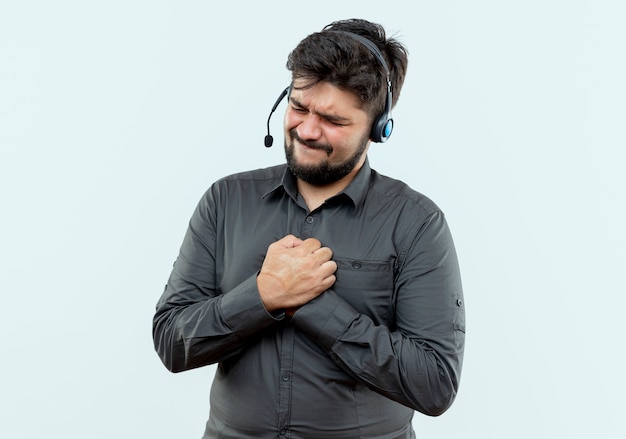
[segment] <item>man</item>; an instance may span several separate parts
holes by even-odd
[[[153,335],[156,349],[167,368],[174,372],[219,363],[211,391],[210,412],[203,438],[415,438],[411,424],[414,410],[436,417],[453,403],[459,384],[464,344],[464,315],[461,284],[455,249],[443,214],[432,201],[396,180],[382,176],[371,169],[366,156],[371,140],[385,141],[392,129],[390,110],[399,96],[407,65],[406,49],[394,39],[387,39],[383,27],[363,20],[338,21],[304,39],[289,56],[287,67],[292,73],[284,124],[287,164],[226,177],[213,184],[198,204],[154,318]]]

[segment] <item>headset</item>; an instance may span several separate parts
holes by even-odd
[[[339,33],[347,35],[363,44],[378,60],[384,69],[386,74],[387,90],[385,106],[382,114],[377,117],[373,123],[370,135],[370,139],[374,142],[379,143],[383,143],[387,141],[393,130],[394,122],[391,114],[392,100],[392,85],[390,77],[390,71],[386,62],[382,54],[376,45],[368,39],[358,34],[346,31],[336,30],[332,30],[332,32]],[[273,143],[273,138],[270,134],[270,120],[272,115],[275,111],[282,100],[290,93],[291,85],[283,90],[274,104],[267,119],[267,135],[265,136],[264,143],[266,147],[271,147]]]

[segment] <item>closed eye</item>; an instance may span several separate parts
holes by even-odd
[[[304,114],[308,113],[308,110],[302,107],[297,107],[299,106],[292,105],[291,107],[293,111],[294,111],[300,114]]]
[[[341,127],[353,124],[349,118],[331,114],[315,113],[320,117],[332,124],[332,125]],[[292,97],[290,99],[290,106],[293,111],[299,114],[308,114],[309,110],[302,105],[302,104]]]
[[[346,126],[351,124],[349,120],[349,119],[341,117],[328,115],[323,117],[326,120],[330,123],[335,126],[340,126],[338,127]]]

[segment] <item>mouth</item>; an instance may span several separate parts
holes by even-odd
[[[321,151],[325,152],[327,156],[330,156],[333,150],[332,149],[329,145],[318,145],[307,142],[298,141],[300,144],[309,149]]]
[[[318,143],[305,141],[300,138],[294,129],[290,131],[291,138],[292,136],[293,141],[296,141],[303,146],[309,149],[317,150],[321,150],[325,152],[329,157],[333,151],[333,147],[328,144]]]

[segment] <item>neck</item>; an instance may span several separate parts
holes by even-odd
[[[328,199],[336,195],[345,189],[350,184],[357,174],[363,164],[362,162],[360,166],[356,167],[347,175],[338,181],[322,186],[313,185],[297,178],[297,186],[299,193],[303,198],[310,211],[313,211],[319,207]]]

